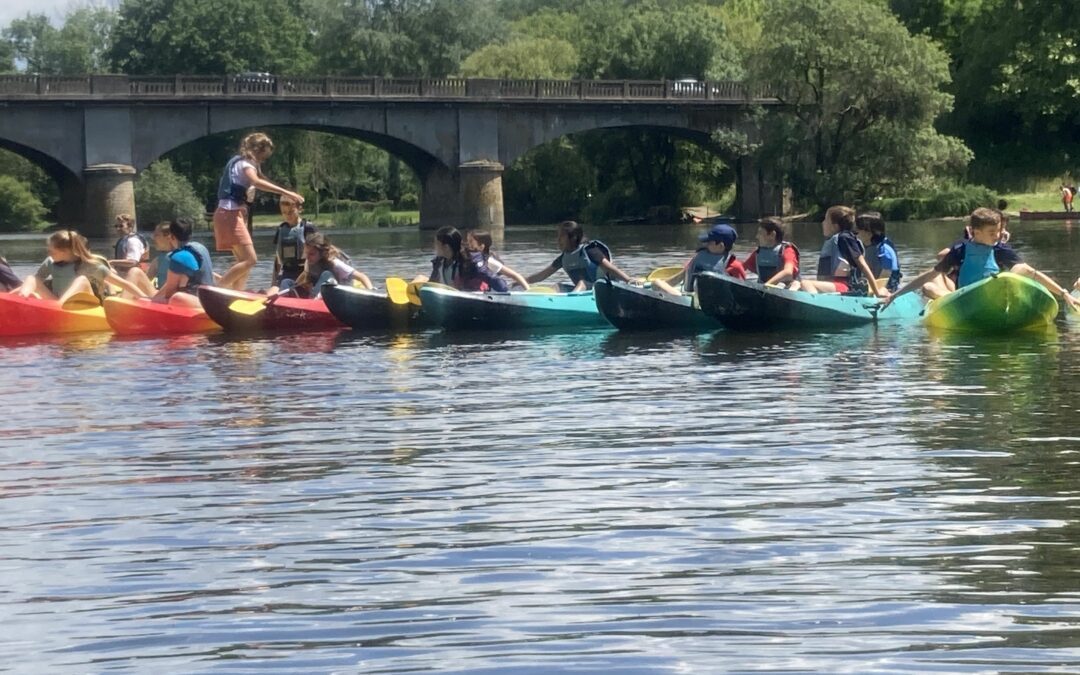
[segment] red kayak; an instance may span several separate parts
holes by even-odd
[[[102,308],[91,295],[86,303],[70,302],[63,308],[57,301],[34,298],[22,298],[12,293],[0,293],[0,337],[70,333],[93,331],[110,331]]]
[[[219,326],[201,309],[152,302],[148,300],[132,300],[114,297],[105,299],[104,306],[105,316],[109,324],[116,333],[122,335],[165,335],[199,333],[219,330]]]
[[[244,333],[271,331],[320,331],[341,329],[347,327],[331,314],[322,299],[306,299],[284,296],[277,297],[267,304],[267,296],[258,294],[215,287],[202,286],[198,290],[198,296],[207,314],[227,332]]]

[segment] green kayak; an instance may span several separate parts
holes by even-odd
[[[718,329],[722,326],[717,320],[701,311],[695,304],[693,295],[672,295],[661,291],[617,281],[601,279],[594,286],[596,306],[607,321],[620,330],[635,331],[664,330],[686,332],[705,332]]]
[[[499,330],[529,328],[575,328],[603,326],[607,324],[597,310],[592,291],[565,293],[512,292],[508,293],[466,292],[439,286],[423,286],[419,292],[423,314],[433,324],[448,329],[464,329]]]
[[[925,314],[925,324],[933,328],[988,333],[1002,333],[1044,327],[1051,323],[1059,312],[1058,300],[1039,283],[1026,277],[1007,272],[1003,272],[962,288],[928,304]]]
[[[884,310],[880,309],[882,301],[878,298],[827,294],[812,294],[773,287],[705,271],[697,277],[697,291],[701,308],[707,314],[714,317],[727,328],[735,330],[772,330],[784,328],[809,328],[853,326],[879,322],[916,322],[923,311],[923,303],[917,294],[904,294]]]

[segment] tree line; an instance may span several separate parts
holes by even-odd
[[[98,5],[77,6],[56,24],[34,13],[13,21],[0,32],[0,70],[55,75],[94,73],[219,75],[245,72],[398,77],[477,77],[639,79],[735,79],[775,87],[788,105],[784,115],[749,113],[749,122],[761,126],[760,142],[718,129],[708,149],[651,129],[592,131],[546,144],[523,157],[503,175],[506,206],[511,221],[600,220],[645,212],[649,207],[712,203],[722,208],[732,197],[732,157],[748,154],[782,174],[802,208],[813,210],[837,202],[867,204],[885,199],[928,200],[944,192],[986,196],[991,192],[972,183],[1004,190],[1070,171],[1080,127],[1073,123],[1080,103],[1072,73],[1078,48],[1068,33],[1069,5],[1040,0],[595,0],[152,0],[123,0],[117,9]],[[415,205],[419,189],[415,176],[396,159],[360,141],[300,130],[276,130],[280,151],[266,168],[268,174],[293,185],[319,206]],[[56,202],[56,188],[26,161],[5,152],[0,158],[0,225],[26,225],[18,219],[40,219]],[[236,137],[224,135],[197,141],[170,153],[156,174],[191,184],[187,200],[207,201]],[[29,201],[37,200],[28,214],[11,215],[10,201]]]

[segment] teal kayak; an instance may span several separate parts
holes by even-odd
[[[1039,283],[1026,277],[1008,272],[1003,272],[964,287],[929,303],[926,310],[925,323],[932,328],[988,333],[1000,333],[1046,327],[1054,320],[1059,310],[1058,300]]]
[[[923,302],[917,294],[911,293],[901,296],[884,310],[880,309],[882,301],[878,298],[829,294],[815,294],[778,288],[704,271],[696,279],[700,308],[730,330],[769,330],[800,327],[809,328],[854,326],[878,322],[917,322],[923,311]]]
[[[688,332],[705,332],[718,329],[722,326],[717,320],[701,311],[695,304],[695,295],[673,295],[649,288],[628,284],[624,282],[601,279],[594,286],[595,301],[598,309],[607,321],[622,331],[638,331],[661,330]]]
[[[423,314],[433,324],[448,329],[487,329],[498,330],[528,328],[570,328],[603,326],[607,324],[597,310],[592,291],[565,293],[512,292],[508,293],[466,292],[439,286],[423,286],[419,292]]]

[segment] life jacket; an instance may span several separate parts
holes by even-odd
[[[306,237],[305,233],[309,231],[313,233],[316,229],[305,219],[301,219],[296,226],[291,226],[287,222],[283,222],[279,225],[277,243],[277,257],[279,264],[279,280],[282,278],[295,280],[302,271],[304,264],[304,246]]]
[[[157,289],[160,289],[164,287],[167,280],[169,256],[170,252],[159,252],[157,259],[157,267],[155,280]]]
[[[759,281],[763,284],[784,268],[783,253],[789,247],[795,250],[796,260],[800,256],[798,248],[791,242],[784,241],[773,247],[758,247],[756,253],[756,268]],[[798,270],[796,270],[796,279],[798,276]]]
[[[851,294],[865,294],[866,281],[858,267],[849,263],[842,255],[837,241],[842,233],[838,233],[827,239],[820,252],[817,273],[817,279],[825,281],[842,281],[849,286]],[[852,235],[861,253],[865,256],[865,249],[860,241]]]
[[[238,155],[231,158],[227,164],[219,180],[217,195],[218,201],[228,199],[238,203],[247,203],[251,201],[249,198],[249,187],[232,181],[232,170],[237,163],[246,159]]]
[[[995,247],[976,243],[972,241],[966,241],[960,251],[961,262],[957,277],[957,288],[963,287],[999,273],[1000,269],[995,258]]]
[[[466,272],[463,280],[464,290],[481,291],[509,292],[509,285],[501,276],[491,271],[482,252],[469,252],[469,259]]]
[[[188,283],[179,291],[193,293],[201,286],[214,286],[214,280],[212,264],[209,251],[201,243],[189,241],[169,254],[170,258],[180,251],[187,251],[193,255],[199,266],[197,272],[192,276],[188,277]]]
[[[84,274],[84,262],[80,261],[68,262],[58,262],[54,261],[48,257],[49,267],[49,276],[46,285],[57,297],[62,296],[70,287],[77,277],[86,276],[91,285],[92,291],[99,299],[103,299],[105,295],[105,289],[99,281],[95,280],[92,276]]]
[[[727,274],[726,270],[731,261],[735,258],[734,254],[730,251],[724,254],[713,254],[706,247],[698,250],[688,263],[685,269],[683,288],[685,293],[694,293],[697,275],[703,272],[708,271],[723,275]]]
[[[149,261],[149,242],[146,237],[136,232],[132,232],[118,239],[114,247],[114,260],[122,260],[126,258],[128,242],[133,237],[138,239],[143,244],[143,252],[138,262],[144,263]]]
[[[458,260],[450,260],[436,256],[432,261],[432,271],[429,277],[430,281],[457,288],[461,288],[461,272],[460,265]]]
[[[600,273],[600,266],[589,257],[588,250],[594,248],[599,248],[608,260],[612,259],[610,248],[598,240],[593,240],[583,243],[574,250],[564,252],[561,257],[562,268],[570,278],[575,285],[584,279],[589,288],[594,284]]]
[[[886,288],[892,293],[899,288],[900,281],[903,275],[899,268],[899,259],[895,246],[887,236],[874,237],[872,243],[866,248],[865,258],[875,278],[880,278],[884,268],[882,262],[883,257],[882,252],[886,246],[892,250],[897,262],[897,269],[889,271],[890,273]]]

